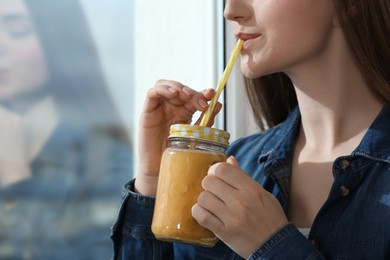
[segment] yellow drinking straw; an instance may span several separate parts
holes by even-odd
[[[226,84],[228,78],[237,58],[240,53],[243,44],[243,40],[239,39],[237,42],[225,69],[221,77],[218,85],[216,90],[216,94],[212,99],[210,102],[209,106],[204,115],[200,124],[200,126],[206,126],[212,114],[218,99],[220,95]]]

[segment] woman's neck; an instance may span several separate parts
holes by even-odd
[[[363,85],[359,85],[352,82],[346,85],[332,82],[332,86],[323,85],[324,88],[328,87],[329,91],[321,91],[321,87],[315,96],[311,96],[297,88],[298,103],[300,107],[301,115],[301,135],[307,148],[313,151],[319,152],[321,151],[326,154],[333,154],[341,148],[340,154],[344,153],[348,153],[359,144],[365,133],[383,106],[383,103]]]
[[[353,146],[358,144],[366,131],[383,106],[383,102],[372,92],[362,75],[357,65],[355,60],[342,36],[335,37],[334,43],[329,45],[330,47],[310,62],[288,73],[294,84],[301,113],[302,122],[301,135],[300,135],[309,150],[317,150],[322,151],[327,154],[336,150],[340,147]]]

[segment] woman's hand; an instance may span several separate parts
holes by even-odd
[[[248,175],[239,168],[237,161],[233,157],[229,157],[226,163],[217,163],[210,167],[208,174],[204,179],[202,183],[204,190],[200,195],[198,199],[198,203],[193,206],[192,211],[193,217],[203,226],[211,230],[220,239],[243,258],[247,258],[269,237],[276,231],[288,223],[287,219],[279,203],[275,197],[264,189]]]
[[[208,102],[215,94],[213,88],[198,92],[178,82],[165,80],[159,80],[155,86],[148,91],[141,116],[140,120],[139,139],[139,171],[136,179],[135,186],[136,191],[144,195],[154,196],[156,193],[161,156],[168,143],[169,128],[173,124],[181,123],[184,124],[190,124],[194,113],[197,111],[205,111],[208,107]],[[208,125],[212,125],[214,116],[221,108],[221,103],[216,106],[215,112]]]

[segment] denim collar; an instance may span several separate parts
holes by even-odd
[[[300,126],[300,114],[297,106],[289,115],[287,119],[270,131],[274,131],[274,135],[264,147],[263,151],[266,151],[260,155],[258,159],[258,163],[265,162],[264,169],[264,174],[278,183],[280,190],[283,196],[279,198],[283,205],[287,205],[287,201],[289,190],[289,179],[293,149],[296,135]]]
[[[294,142],[299,130],[301,118],[299,109],[297,106],[289,115],[285,121],[273,129],[274,135],[266,145],[264,146],[263,153],[259,155],[258,160],[259,163],[265,162],[264,171],[265,175],[272,178],[279,183],[282,193],[287,196],[288,195],[289,185],[288,180],[291,173],[291,162],[293,154]],[[361,156],[370,159],[390,163],[390,108],[385,105],[380,112],[367,131],[362,140],[350,156]]]
[[[283,164],[291,160],[294,146],[294,142],[300,126],[300,113],[297,106],[289,115],[285,121],[276,127],[274,137],[271,139],[277,141],[267,143],[264,148],[263,153],[259,155],[258,162],[262,162],[267,161],[266,168],[272,167],[273,169],[279,165]],[[353,156],[363,156],[371,159],[390,163],[390,107],[385,104],[365,134],[362,140],[355,150],[350,154]]]
[[[261,162],[267,161],[266,168],[271,166],[275,167],[277,163],[275,162],[285,162],[287,158],[291,158],[293,150],[293,146],[295,139],[297,133],[300,126],[300,113],[298,107],[295,107],[284,122],[274,128],[275,133],[272,139],[276,141],[271,141],[266,144],[263,149],[264,153],[260,154],[258,160],[259,164]]]
[[[363,138],[361,142],[357,147],[352,153],[351,155],[362,156],[374,160],[390,163],[390,106],[385,105],[380,112],[367,131]]]

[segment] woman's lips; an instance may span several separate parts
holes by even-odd
[[[255,40],[261,36],[261,34],[255,33],[243,33],[241,32],[236,34],[236,38],[244,40],[242,50],[245,50],[249,48]]]

